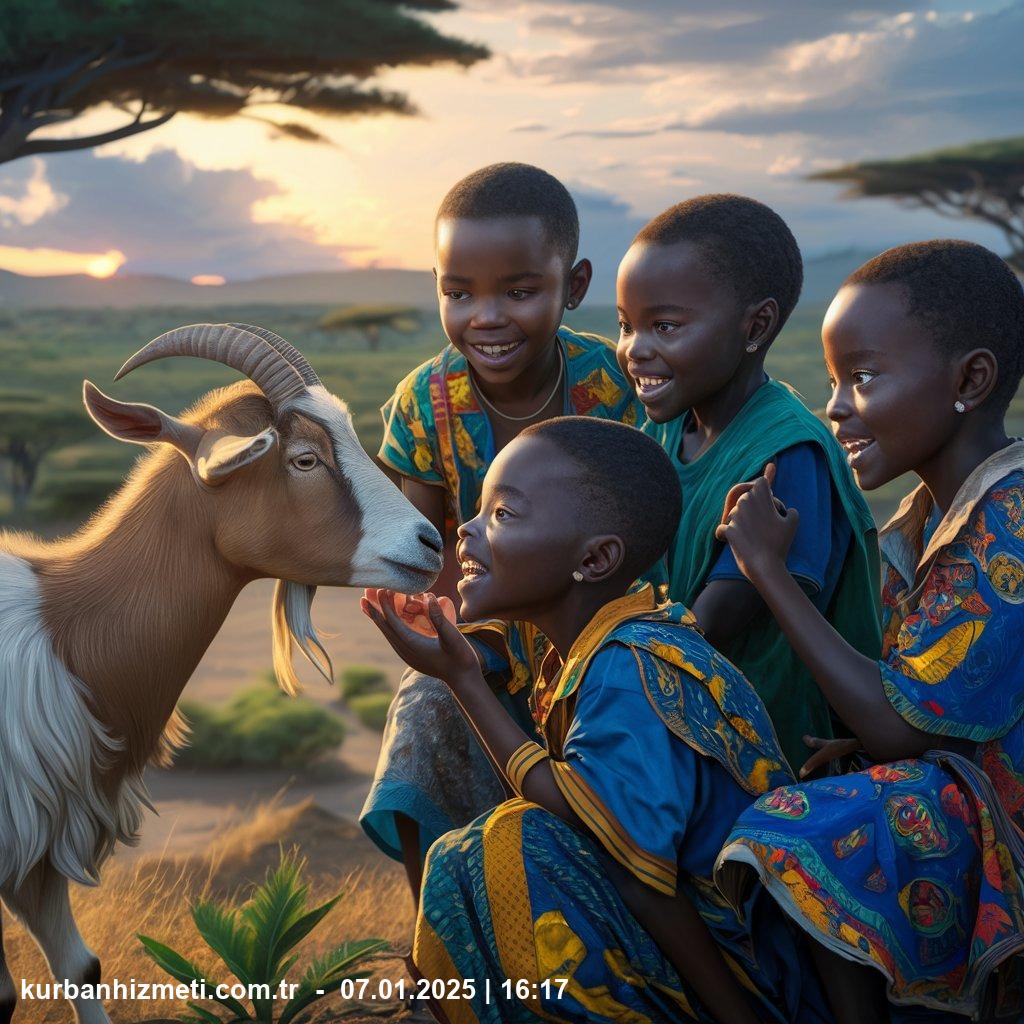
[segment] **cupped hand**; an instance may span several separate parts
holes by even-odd
[[[808,735],[803,737],[804,744],[815,751],[801,767],[799,773],[801,779],[805,778],[822,766],[833,760],[846,757],[862,749],[860,740],[853,738],[825,739]]]
[[[479,674],[480,668],[476,653],[457,627],[454,604],[446,597],[437,598],[434,594],[406,595],[379,588],[366,589],[360,603],[361,609],[380,630],[401,659],[411,667],[427,675],[442,679],[451,685],[471,674]]]
[[[761,476],[754,480],[737,484],[729,491],[724,504],[722,519],[715,531],[716,539],[729,543],[739,567],[746,577],[754,582],[770,569],[783,565],[797,530],[799,515],[795,509],[786,507],[772,492],[771,485],[775,476],[775,463],[769,463]]]

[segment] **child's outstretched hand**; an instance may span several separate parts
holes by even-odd
[[[728,493],[724,506],[722,520],[714,533],[717,540],[728,542],[741,570],[753,583],[767,571],[784,563],[798,526],[799,514],[793,507],[788,509],[772,493],[771,485],[775,476],[775,463],[768,463],[762,475],[754,480],[737,484]]]
[[[443,679],[451,685],[468,674],[480,672],[479,662],[473,648],[457,628],[454,604],[446,597],[438,598],[431,593],[419,595],[403,595],[387,589],[365,589],[360,608],[376,625],[402,660],[411,667],[427,675]]]

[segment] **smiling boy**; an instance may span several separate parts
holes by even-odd
[[[525,427],[562,414],[588,415],[637,425],[643,410],[616,361],[614,346],[604,339],[578,334],[560,325],[562,314],[582,303],[592,275],[589,260],[577,258],[579,227],[576,207],[566,188],[547,172],[527,164],[502,163],[479,169],[456,184],[441,202],[435,225],[435,269],[440,316],[449,344],[403,380],[382,410],[387,425],[378,460],[395,475],[405,494],[446,538],[445,567],[436,592],[453,596],[458,573],[453,544],[458,525],[476,516],[484,475],[498,452]],[[442,683],[408,672],[390,711],[375,779],[359,821],[387,855],[404,860],[414,893],[418,890],[421,861],[433,839],[502,800],[505,792]],[[525,725],[529,722],[525,699],[529,675],[521,671],[510,680],[506,700]]]
[[[617,285],[620,326],[619,359],[634,381],[649,418],[645,429],[661,443],[674,463],[683,490],[684,510],[669,556],[669,596],[691,608],[709,640],[745,673],[767,705],[783,749],[795,770],[807,759],[803,735],[832,736],[828,706],[729,549],[713,536],[731,486],[760,474],[769,462],[776,463],[775,491],[801,514],[801,524],[786,565],[816,605],[854,646],[873,657],[880,647],[877,600],[878,556],[873,521],[834,437],[787,386],[769,378],[763,369],[766,354],[796,304],[802,284],[802,262],[796,242],[782,218],[761,202],[737,195],[705,195],[670,208],[643,228],[621,262]]]

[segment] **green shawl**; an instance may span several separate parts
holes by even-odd
[[[803,404],[792,387],[771,379],[758,389],[708,450],[690,464],[679,461],[684,416],[663,424],[648,423],[644,429],[662,444],[678,471],[683,493],[683,513],[669,556],[669,597],[691,607],[723,547],[714,537],[729,489],[738,482],[754,479],[778,453],[799,443],[817,443],[826,458],[834,490],[852,526],[853,537],[825,617],[856,650],[873,659],[880,657],[880,567],[875,524],[865,501],[852,476],[844,454],[826,426]],[[811,753],[801,740],[805,733],[829,738],[833,735],[828,705],[808,670],[793,651],[766,607],[722,652],[743,671],[769,709],[781,746],[796,771]]]

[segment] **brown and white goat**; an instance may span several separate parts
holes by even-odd
[[[308,615],[316,585],[383,586],[418,592],[431,584],[441,566],[441,538],[362,451],[345,405],[325,389],[305,359],[275,334],[243,325],[200,325],[171,331],[142,348],[116,375],[165,356],[191,355],[223,362],[250,378],[207,394],[178,419],[148,405],[118,402],[85,381],[83,399],[91,417],[114,438],[150,446],[119,491],[77,533],[50,543],[25,534],[0,534],[0,898],[37,939],[57,980],[96,984],[100,963],[83,942],[69,909],[68,880],[93,885],[115,842],[134,843],[147,797],[141,776],[147,761],[165,762],[184,732],[174,706],[241,589],[254,578],[277,578],[273,616],[274,663],[282,688],[294,693],[293,642],[326,674],[330,666]],[[3,957],[0,930],[0,1024],[8,1024],[18,996]],[[108,1018],[98,999],[78,998],[74,1008],[83,1024],[104,1024]]]

